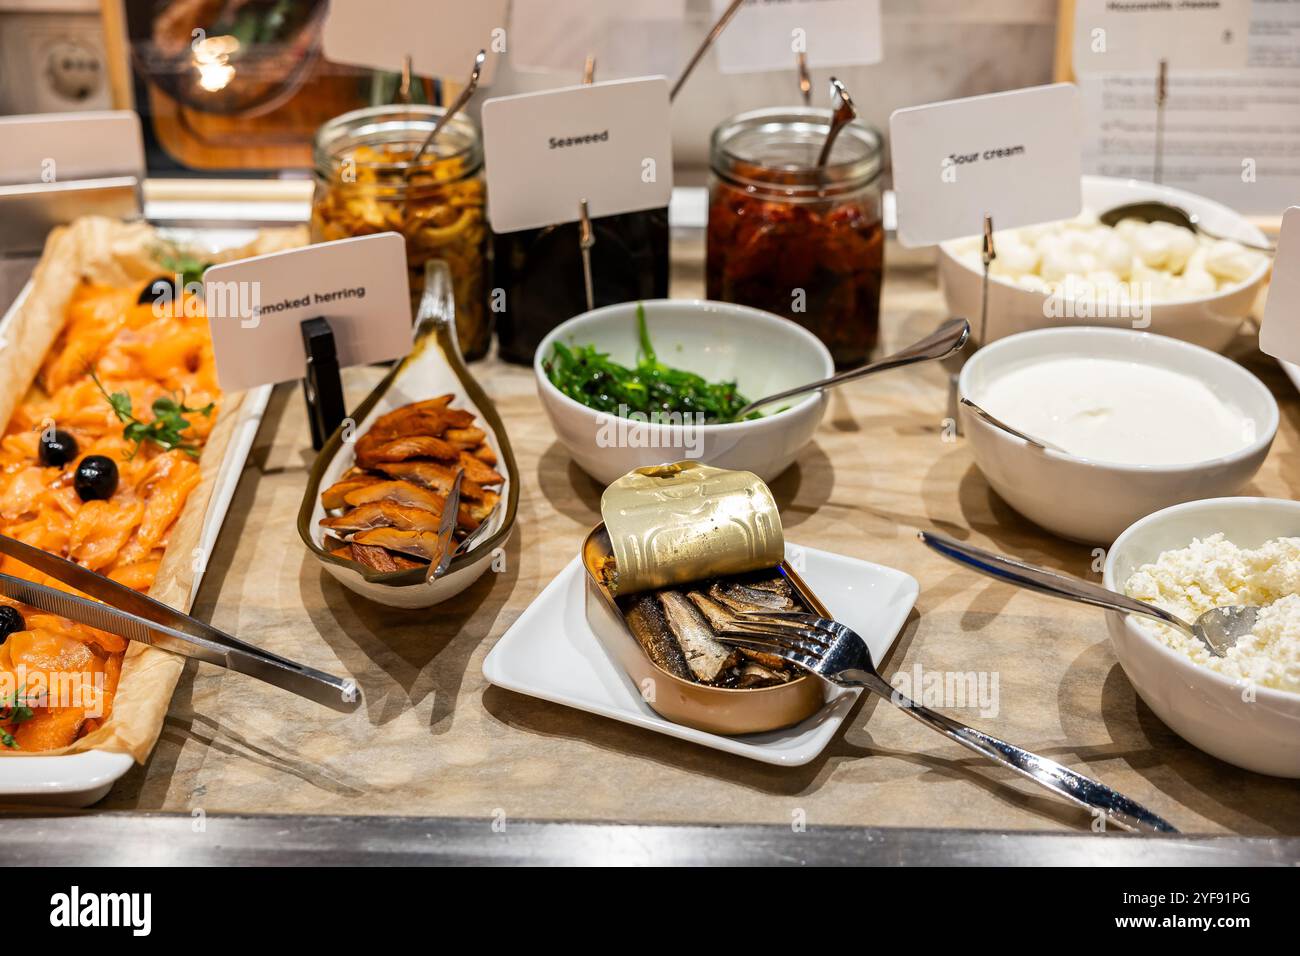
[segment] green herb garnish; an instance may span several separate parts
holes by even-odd
[[[18,749],[18,745],[10,727],[15,727],[23,721],[31,719],[34,715],[32,708],[28,705],[24,694],[25,688],[21,688],[10,698],[0,698],[0,745],[13,749]]]
[[[182,286],[187,286],[193,283],[201,283],[203,275],[211,263],[205,262],[194,255],[183,251],[178,247],[174,246],[168,249],[159,249],[154,252],[155,257],[161,266],[171,275],[180,275],[182,279]]]
[[[565,395],[593,409],[617,415],[667,413],[700,415],[706,423],[724,423],[736,421],[736,415],[749,401],[736,390],[736,382],[710,383],[700,375],[670,367],[659,361],[649,337],[644,307],[638,302],[637,313],[639,348],[636,368],[629,368],[612,361],[592,345],[569,347],[556,341],[552,355],[542,363],[549,380]],[[748,414],[745,419],[762,417],[756,410]]]
[[[199,408],[186,406],[183,401],[173,396],[161,396],[152,403],[153,421],[146,423],[135,417],[130,396],[125,390],[109,394],[92,369],[90,376],[113,410],[120,421],[124,423],[123,437],[135,444],[127,460],[133,459],[145,441],[151,441],[166,450],[180,450],[197,459],[200,451],[199,446],[185,441],[183,433],[192,423],[184,416],[194,414],[211,415],[215,406],[215,402]]]

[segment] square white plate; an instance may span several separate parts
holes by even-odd
[[[777,765],[798,766],[814,760],[836,732],[861,691],[828,687],[828,700],[821,710],[797,726],[767,733],[730,737],[704,732],[668,721],[653,711],[643,699],[636,686],[608,652],[588,622],[586,608],[588,582],[579,558],[575,558],[538,596],[495,645],[483,663],[484,674],[491,683],[516,692],[576,708],[726,752]],[[919,594],[916,579],[901,571],[824,551],[787,544],[787,557],[835,618],[864,637],[877,665],[890,650]]]

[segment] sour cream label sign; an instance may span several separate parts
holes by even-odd
[[[891,151],[898,211],[898,235],[905,247],[923,246],[980,232],[986,215],[991,216],[997,230],[1069,218],[1080,212],[1081,142],[1077,91],[1073,84],[1062,83],[937,103],[895,111],[890,119]]]

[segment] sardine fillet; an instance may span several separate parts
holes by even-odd
[[[736,615],[728,608],[699,591],[689,592],[689,598],[702,613],[714,631],[719,633],[725,630],[737,620]],[[782,670],[786,665],[785,660],[777,655],[738,645],[735,649],[746,658],[760,663],[769,669]]]
[[[658,592],[665,616],[674,636],[676,637],[692,673],[699,682],[714,683],[723,671],[734,662],[735,656],[732,649],[720,643],[702,615],[692,602],[681,592],[667,590]]]
[[[687,680],[693,679],[680,645],[670,630],[661,605],[655,594],[647,592],[636,595],[629,599],[624,616],[628,627],[651,661],[674,676]]]
[[[709,589],[708,593],[710,597],[736,612],[771,610],[798,610],[797,606],[791,597],[772,590],[755,588],[729,582],[727,583],[714,583]]]

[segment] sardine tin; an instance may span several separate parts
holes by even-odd
[[[784,558],[784,538],[778,507],[768,486],[753,473],[721,469],[690,460],[636,469],[611,484],[602,495],[601,508],[617,569],[616,577],[609,583],[612,591],[620,596],[714,577],[776,567]]]

